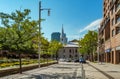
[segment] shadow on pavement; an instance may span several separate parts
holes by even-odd
[[[114,79],[112,76],[99,69],[94,66],[90,64],[87,64],[100,72],[108,78],[110,79]]]
[[[60,73],[62,74],[58,73],[60,74],[54,73],[56,74],[41,74],[35,75],[33,74],[29,75],[31,74],[26,74],[29,76],[24,76],[18,79],[81,79],[81,77],[76,77],[76,73],[75,72],[72,76],[71,74],[73,73]]]

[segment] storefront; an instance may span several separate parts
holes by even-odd
[[[105,62],[110,63],[111,59],[111,49],[110,48],[106,50],[105,51]]]

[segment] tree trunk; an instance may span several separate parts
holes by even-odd
[[[19,73],[22,74],[22,64],[21,57],[21,53],[19,51],[19,67],[20,65]]]
[[[58,63],[58,53],[56,51],[56,60]]]
[[[47,58],[47,66],[48,64],[48,56]]]

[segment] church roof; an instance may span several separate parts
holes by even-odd
[[[78,43],[76,42],[70,42],[63,47],[79,47]]]

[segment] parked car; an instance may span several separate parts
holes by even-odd
[[[73,61],[75,62],[79,62],[79,58],[78,60]]]
[[[64,59],[59,59],[59,62],[64,62],[66,60]]]
[[[80,58],[79,61],[81,63],[86,63],[86,60],[84,58]]]
[[[64,60],[67,62],[71,62],[71,60],[69,59]]]

